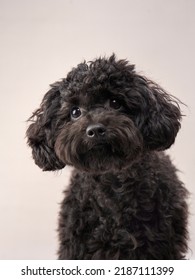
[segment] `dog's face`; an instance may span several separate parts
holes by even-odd
[[[135,125],[133,119],[133,110],[129,108],[124,95],[116,94],[107,89],[104,88],[89,92],[87,89],[79,91],[77,95],[73,94],[72,98],[66,92],[62,102],[63,104],[60,110],[60,114],[64,120],[58,128],[58,134],[55,143],[54,148],[57,155],[62,161],[83,170],[95,172],[106,171],[113,169],[119,170],[136,159],[141,153],[143,146],[143,139],[139,130]],[[131,110],[131,114],[128,112]]]
[[[94,61],[89,64],[84,63],[80,64],[69,73],[65,79],[52,85],[51,89],[44,97],[41,106],[33,115],[34,122],[30,125],[27,131],[28,143],[32,147],[34,160],[43,170],[54,170],[63,168],[67,164],[72,165],[81,170],[89,172],[98,173],[114,170],[120,170],[130,165],[146,152],[150,150],[162,150],[168,148],[173,144],[180,125],[181,114],[177,102],[161,88],[152,82],[136,73],[133,66],[124,60],[117,61],[114,55],[107,59],[101,58]]]

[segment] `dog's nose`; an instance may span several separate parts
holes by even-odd
[[[102,124],[98,123],[97,124],[89,125],[86,130],[86,132],[87,136],[91,138],[94,137],[102,137],[104,136],[106,131],[106,127]]]

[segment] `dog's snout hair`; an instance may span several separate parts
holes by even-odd
[[[64,79],[51,85],[50,89],[45,95],[40,106],[29,119],[30,123],[26,133],[28,144],[32,149],[33,160],[43,171],[63,169],[67,164],[74,167],[69,189],[65,193],[65,197],[62,202],[59,223],[59,248],[58,255],[59,259],[184,259],[188,248],[188,208],[186,200],[189,193],[177,176],[176,169],[164,151],[170,147],[174,142],[181,125],[182,114],[179,100],[166,92],[163,88],[147,78],[137,73],[134,66],[126,60],[119,60],[113,55],[108,58],[101,57],[87,63],[85,61],[70,71]]]

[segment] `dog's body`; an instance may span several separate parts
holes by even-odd
[[[65,198],[62,203],[59,224],[59,236],[60,242],[59,259],[184,259],[187,251],[187,221],[188,211],[186,201],[187,191],[177,177],[175,168],[163,151],[173,144],[180,125],[181,115],[178,103],[160,87],[147,79],[137,74],[134,70],[134,66],[129,64],[124,60],[116,61],[114,54],[109,59],[103,58],[98,59],[88,65],[84,62],[72,70],[65,79],[52,85],[51,90],[45,95],[40,108],[33,115],[31,119],[35,118],[34,122],[30,125],[27,132],[28,142],[33,150],[33,157],[37,165],[44,170],[57,170],[62,168],[67,164],[75,167],[70,186],[65,193]]]

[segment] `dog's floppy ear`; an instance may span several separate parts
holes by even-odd
[[[60,81],[51,85],[51,89],[46,93],[43,99],[39,109],[38,108],[28,120],[32,122],[28,128],[26,133],[28,145],[32,148],[32,152],[33,158],[35,162],[39,167],[45,171],[62,169],[66,165],[60,161],[56,154],[54,150],[55,135],[57,122],[57,113],[60,107],[60,102],[61,98],[59,89]]]
[[[178,130],[180,129],[181,113],[178,100],[164,91],[162,88],[153,82],[143,77],[138,77],[139,85],[138,89],[139,93],[141,93],[145,100],[145,105],[143,111],[141,125],[140,130],[141,130],[146,147],[152,150],[164,150],[170,147],[174,143]]]

